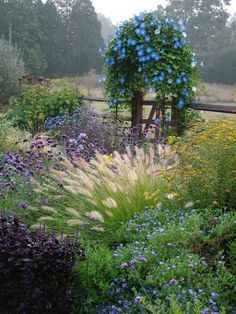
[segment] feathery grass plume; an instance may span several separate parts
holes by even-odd
[[[66,208],[66,211],[70,214],[78,218],[78,217],[82,217],[81,216],[77,210],[73,208]]]
[[[67,221],[67,223],[69,226],[73,226],[82,225],[83,223],[84,222],[78,219],[71,219]]]
[[[56,213],[57,213],[57,210],[51,207],[47,206],[41,206],[41,209],[49,212]]]
[[[52,221],[55,219],[53,217],[49,216],[45,216],[41,217],[37,220],[41,222],[42,221]]]
[[[98,152],[96,158],[90,162],[78,163],[73,161],[74,166],[67,159],[63,163],[64,171],[56,170],[52,170],[52,176],[56,181],[65,182],[64,188],[69,192],[74,194],[76,200],[78,198],[78,208],[81,208],[81,204],[83,205],[81,211],[90,212],[98,212],[101,216],[107,226],[119,223],[126,220],[130,219],[135,212],[143,211],[147,203],[144,197],[145,193],[152,194],[165,183],[159,174],[161,170],[165,167],[165,163],[157,162],[155,156],[155,151],[151,148],[145,152],[143,149],[136,147],[134,154],[128,147],[125,155],[120,154],[115,151],[111,159],[109,156],[109,162]]]

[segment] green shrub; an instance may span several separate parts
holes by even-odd
[[[9,97],[17,95],[19,91],[19,83],[18,79],[24,74],[24,66],[16,47],[14,47],[11,43],[7,41],[0,37],[0,61],[1,59],[0,66],[0,103],[7,104]]]
[[[213,206],[232,208],[236,208],[236,126],[235,121],[227,120],[221,121],[210,121],[204,124],[197,124],[186,136],[179,140],[175,147],[179,156],[179,165],[176,171],[170,174],[176,185],[182,186],[184,190],[194,202],[202,207]]]
[[[24,149],[25,145],[23,141],[24,139],[29,138],[30,138],[30,135],[25,131],[13,127],[13,123],[5,118],[5,117],[0,118],[0,153],[2,153],[5,151],[15,151],[20,149]],[[15,145],[18,144],[19,142],[19,145]]]
[[[49,90],[46,86],[38,85],[32,86],[23,86],[21,91],[21,95],[15,99],[11,103],[11,108],[8,114],[8,118],[12,119],[15,125],[21,128],[30,130],[31,132],[35,133],[39,131],[42,125],[48,117],[53,117],[61,115],[67,113],[72,113],[74,110],[83,105],[79,91],[75,88],[65,87],[59,90]]]

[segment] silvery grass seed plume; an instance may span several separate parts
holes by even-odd
[[[151,148],[146,151],[136,146],[134,155],[128,147],[125,154],[121,154],[116,152],[111,156],[105,156],[99,153],[96,154],[96,159],[91,160],[90,162],[74,160],[73,163],[68,160],[63,161],[64,171],[53,169],[52,176],[56,181],[62,183],[65,190],[75,195],[78,200],[78,208],[83,207],[87,216],[90,211],[92,217],[96,211],[100,222],[110,225],[124,221],[132,217],[133,213],[143,211],[146,205],[144,197],[145,193],[154,193],[163,183],[159,173],[170,166],[165,162],[157,161],[155,157],[156,155],[155,151]],[[164,156],[165,152],[160,146],[160,151]]]

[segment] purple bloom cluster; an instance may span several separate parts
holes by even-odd
[[[67,115],[59,118],[48,119],[45,124],[46,131],[52,131],[57,132],[56,135],[59,142],[65,149],[65,151],[70,158],[82,158],[86,160],[89,160],[95,157],[96,152],[103,154],[112,154],[115,150],[121,153],[125,152],[126,147],[134,148],[136,146],[145,146],[150,142],[149,138],[158,126],[154,126],[149,130],[148,130],[140,137],[140,126],[133,128],[128,127],[128,125],[122,125],[119,123],[112,122],[113,118],[111,120],[109,116],[100,115],[96,113],[88,107],[83,107],[74,112],[71,116]],[[153,146],[157,148],[158,140],[153,140]]]
[[[35,175],[47,170],[49,166],[57,168],[59,167],[59,161],[63,160],[61,151],[55,150],[57,143],[53,138],[44,136],[37,136],[30,145],[27,151],[20,151],[19,153],[11,152],[7,152],[0,157],[0,196],[4,197],[8,191],[15,189],[18,185],[22,183],[30,183],[31,176]],[[26,204],[21,204],[21,208],[26,207]]]

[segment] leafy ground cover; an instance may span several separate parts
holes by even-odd
[[[44,245],[48,240],[60,252],[60,245],[54,238],[50,240],[50,233],[53,228],[57,236],[70,235],[83,249],[83,260],[79,251],[75,262],[68,264],[65,260],[65,267],[73,267],[73,277],[67,291],[72,290],[72,298],[64,295],[67,303],[65,313],[217,313],[236,313],[235,269],[236,253],[235,241],[236,229],[235,207],[236,203],[236,122],[227,120],[198,123],[181,138],[168,137],[165,143],[154,143],[150,149],[146,136],[139,140],[134,130],[128,131],[125,127],[110,123],[83,107],[71,115],[65,114],[61,117],[48,119],[42,127],[45,132],[34,136],[15,128],[7,121],[3,120],[0,131],[1,145],[0,170],[0,208],[6,216],[12,211],[31,228],[23,232],[20,239],[27,235],[27,241],[36,236],[38,228],[44,226],[49,238],[42,242],[34,253],[43,259]],[[16,305],[20,296],[18,288],[12,291],[10,295]],[[57,310],[53,300],[45,312],[53,313]],[[55,287],[59,281],[63,291],[63,280],[55,278]],[[22,259],[23,269],[28,269],[27,261]],[[12,130],[16,141],[8,136]],[[9,282],[14,282],[14,278],[9,276]],[[0,242],[0,249],[4,249],[3,242]],[[33,256],[29,249],[26,255]],[[1,218],[7,226],[6,218]],[[50,263],[55,259],[51,256]]]

